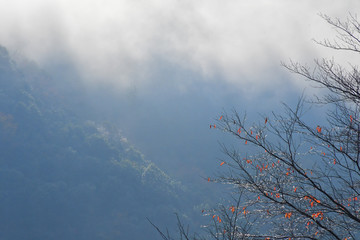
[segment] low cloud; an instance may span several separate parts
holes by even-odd
[[[317,14],[321,12],[336,17],[344,17],[353,9],[359,9],[360,2],[355,0],[343,1],[330,4],[324,0],[314,2],[309,0],[297,1],[279,0],[270,2],[263,0],[230,1],[208,0],[191,1],[187,0],[109,0],[105,1],[87,0],[61,0],[55,1],[37,0],[27,1],[16,0],[0,4],[0,43],[8,48],[14,53],[20,53],[44,66],[57,59],[72,62],[83,78],[91,82],[107,82],[116,84],[120,88],[145,87],[154,85],[152,76],[158,74],[163,63],[200,75],[199,81],[223,81],[240,89],[245,86],[254,91],[282,84],[285,78],[279,63],[290,58],[310,62],[313,58],[325,55],[327,50],[317,46],[310,40],[314,38],[321,39],[334,36],[330,27]],[[169,76],[167,81],[183,81]],[[300,81],[293,81],[295,85],[301,85]]]

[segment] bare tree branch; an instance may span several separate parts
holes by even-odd
[[[221,163],[227,170],[211,181],[232,185],[236,197],[229,206],[222,206],[206,212],[212,219],[213,223],[209,225],[207,239],[225,240],[254,239],[348,239],[360,239],[360,74],[357,65],[341,66],[333,60],[315,60],[315,67],[311,68],[293,61],[282,65],[290,71],[301,76],[327,90],[328,94],[309,103],[302,97],[294,109],[284,105],[284,113],[266,116],[257,124],[248,124],[245,114],[241,116],[235,109],[229,114],[225,111],[216,124],[220,129],[233,136],[245,147],[251,147],[250,154],[222,145],[222,150],[228,158]],[[333,19],[325,15],[320,15],[337,33],[337,38],[333,41],[325,40],[317,43],[328,48],[360,53],[360,24],[355,15],[350,14],[347,20]],[[309,123],[304,120],[305,108],[308,104],[313,105],[322,104],[328,106],[327,121],[314,126],[314,123]],[[183,225],[178,224],[181,235],[185,239],[192,239]],[[165,240],[169,239],[157,229]]]

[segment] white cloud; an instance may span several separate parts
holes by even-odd
[[[14,0],[0,2],[0,43],[14,51],[18,51],[42,65],[55,57],[69,58],[86,79],[115,82],[122,87],[151,84],[151,75],[159,59],[188,70],[201,74],[205,80],[216,76],[238,87],[248,83],[254,88],[269,87],[282,81],[268,75],[282,70],[279,66],[281,60],[292,58],[302,61],[310,61],[315,57],[325,55],[325,50],[315,46],[310,39],[327,37],[332,38],[333,34],[325,22],[316,14],[322,12],[332,16],[345,17],[349,11],[360,8],[360,2],[356,0],[329,2],[325,0],[306,0],[300,1],[278,0],[271,1],[263,0],[194,0],[59,0],[55,1],[39,0]]]

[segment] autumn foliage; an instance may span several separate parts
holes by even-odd
[[[232,148],[222,145],[226,158],[219,163],[219,168],[223,172],[216,178],[208,178],[208,183],[217,182],[232,186],[233,201],[214,209],[206,209],[201,212],[213,222],[206,227],[209,233],[202,238],[195,237],[192,239],[225,239],[229,240],[248,239],[337,239],[341,240],[360,239],[360,103],[360,74],[356,65],[341,66],[333,60],[315,60],[315,67],[310,68],[295,62],[282,65],[290,71],[301,76],[327,90],[327,94],[308,101],[302,97],[294,108],[285,105],[284,113],[264,116],[256,123],[249,123],[245,114],[240,114],[235,110],[230,113],[223,112],[214,124],[209,125],[212,130],[220,130],[238,139],[239,145]],[[360,54],[360,24],[354,15],[350,15],[346,21],[332,19],[325,15],[321,15],[339,34],[337,40],[333,42],[327,40],[316,43],[332,49],[348,51]],[[316,108],[319,104],[328,108],[326,121],[306,118],[306,110],[309,105]],[[184,239],[190,239],[183,230]]]
[[[302,76],[328,90],[328,94],[317,98],[310,103],[302,98],[296,107],[292,108],[285,105],[285,114],[273,114],[256,123],[248,124],[245,115],[241,115],[234,111],[229,114],[223,113],[217,122],[218,128],[232,135],[245,145],[241,148],[253,146],[258,150],[245,151],[223,146],[223,150],[228,158],[221,163],[224,173],[213,181],[233,185],[234,191],[240,196],[236,207],[231,206],[219,216],[224,224],[217,223],[215,239],[356,239],[360,239],[360,134],[360,75],[356,66],[345,68],[331,60],[315,61],[315,69],[311,69],[297,63],[283,64],[287,69]],[[318,43],[328,47],[340,50],[349,50],[355,53],[360,53],[360,24],[352,14],[347,21],[333,20],[325,15],[321,16],[340,33],[339,41],[332,43],[328,40]],[[320,104],[328,106],[327,121],[319,123],[309,120],[305,122],[306,116],[304,109],[310,104],[315,107]],[[226,231],[220,231],[222,226]]]

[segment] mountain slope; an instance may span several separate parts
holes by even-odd
[[[192,214],[191,195],[181,184],[173,180],[151,162],[144,159],[143,155],[131,145],[116,127],[108,123],[99,123],[92,121],[85,121],[75,115],[77,114],[66,107],[76,96],[69,96],[63,93],[47,74],[35,68],[21,69],[10,57],[5,48],[0,47],[0,210],[0,239],[157,239],[157,234],[147,221],[146,216],[163,226],[174,219],[173,212],[183,212],[188,215]],[[186,207],[191,210],[183,211]]]

